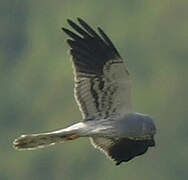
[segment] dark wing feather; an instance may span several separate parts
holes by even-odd
[[[106,154],[108,157],[116,162],[116,165],[118,165],[123,162],[127,162],[135,157],[143,154],[147,151],[149,147],[155,146],[155,142],[154,139],[141,140],[137,140],[125,138],[120,138],[122,139],[96,137],[97,138],[91,138],[92,141],[91,141],[94,146]]]
[[[130,91],[131,87],[129,74],[127,68],[115,47],[111,41],[103,31],[101,28],[98,28],[101,37],[84,21],[78,17],[78,22],[80,23],[81,27],[70,20],[68,20],[69,25],[79,34],[77,34],[65,28],[61,29],[72,38],[67,40],[67,42],[71,48],[70,53],[71,53],[74,67],[75,83],[75,96],[78,104],[82,113],[84,119],[88,119],[98,117],[102,117],[107,116],[112,113],[126,113],[131,111],[130,95]]]

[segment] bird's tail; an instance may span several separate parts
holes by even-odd
[[[35,134],[27,135],[22,135],[16,139],[14,140],[13,144],[14,148],[18,149],[19,150],[33,150],[41,148],[43,148],[57,144],[62,143],[66,141],[75,139],[81,136],[79,134],[79,129],[78,127],[76,130],[75,125],[73,125],[68,128],[52,132],[48,133]],[[76,128],[77,126],[79,127],[77,124]]]

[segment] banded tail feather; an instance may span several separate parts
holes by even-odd
[[[68,133],[68,134],[63,132],[59,133],[55,133],[53,132],[51,133],[46,133],[36,134],[26,135],[22,135],[18,138],[14,140],[13,144],[14,148],[18,149],[19,150],[33,150],[41,148],[43,148],[57,144],[62,143],[66,141],[75,139],[79,137],[76,133]]]

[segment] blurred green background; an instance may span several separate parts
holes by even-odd
[[[85,0],[37,0],[28,1],[22,0],[0,0],[0,7],[0,180],[7,180],[11,179],[18,180],[58,180],[62,179],[67,180],[112,180],[116,179],[147,180],[185,180],[188,176],[188,65],[188,0],[178,0],[118,0],[114,1],[104,0],[99,1]],[[43,132],[64,127],[81,120],[81,116],[73,96],[73,80],[72,69],[68,53],[68,47],[65,41],[67,37],[61,30],[61,26],[68,27],[65,19],[70,18],[76,21],[76,17],[81,17],[94,27],[100,26],[109,35],[123,57],[128,60],[129,69],[132,75],[133,83],[133,104],[135,111],[150,114],[156,121],[158,132],[156,136],[157,146],[151,149],[144,155],[117,167],[102,154],[91,146],[88,139],[81,139],[45,149],[34,151],[17,151],[12,148],[12,140],[21,134]]]

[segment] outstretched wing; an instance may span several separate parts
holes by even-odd
[[[74,33],[66,28],[62,28],[64,32],[72,38],[67,40],[67,41],[71,48],[70,52],[72,56],[73,65],[74,69],[75,81],[75,97],[81,111],[84,119],[88,119],[100,117],[104,117],[108,116],[113,113],[127,113],[131,111],[131,89],[130,78],[129,73],[127,67],[124,63],[118,52],[111,41],[103,31],[100,27],[98,29],[100,36],[85,22],[82,19],[78,18],[78,21],[81,27],[76,24],[72,21],[68,20],[69,25],[79,34]]]

